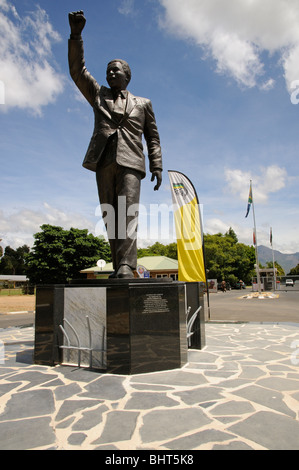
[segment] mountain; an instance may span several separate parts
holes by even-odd
[[[277,263],[282,266],[284,270],[286,275],[289,273],[290,269],[296,267],[299,263],[299,252],[291,254],[285,254],[278,251],[274,249],[274,258]],[[259,263],[265,266],[267,262],[272,262],[273,260],[272,249],[262,245],[258,246],[258,251]]]

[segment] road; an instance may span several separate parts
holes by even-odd
[[[35,318],[35,314],[32,312],[25,313],[19,314],[8,313],[2,314],[0,312],[0,329],[5,328],[16,327],[31,326],[34,324]]]
[[[250,299],[241,298],[246,294],[250,294],[252,290],[233,290],[223,293],[224,292],[213,293],[209,295],[210,303],[210,321],[233,321],[256,322],[294,322],[299,323],[299,291],[295,291],[290,288],[286,291],[277,291],[278,298],[268,298],[260,299],[256,298]],[[205,308],[206,318],[208,313],[207,300],[205,297]]]
[[[288,290],[278,291],[278,298],[272,299],[268,298],[262,299],[245,299],[241,297],[252,292],[248,289],[242,291],[236,290],[232,290],[225,293],[219,292],[216,294],[210,294],[210,321],[260,322],[294,322],[299,324],[299,291],[295,291],[290,288]],[[32,310],[25,313],[0,313],[0,328],[19,327],[33,325],[35,320],[35,315]],[[205,295],[205,312],[206,320],[208,320],[208,307],[207,298]]]
[[[16,327],[23,326],[33,325],[34,321],[35,299],[35,295],[0,295],[0,328]],[[16,312],[26,312],[24,313],[14,313]]]

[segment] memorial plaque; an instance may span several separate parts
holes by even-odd
[[[155,293],[153,294],[147,293],[144,298],[143,301],[143,308],[142,312],[143,314],[150,313],[169,313],[170,311],[169,309],[168,300],[163,293]]]

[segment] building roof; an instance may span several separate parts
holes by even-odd
[[[149,271],[155,271],[159,270],[163,271],[170,270],[174,270],[172,271],[178,270],[178,261],[164,256],[148,256],[137,259],[137,266],[140,265],[144,267]],[[102,270],[97,266],[96,266],[79,271],[82,273],[93,273],[108,272],[112,272],[113,268],[112,263],[107,263]]]
[[[259,272],[262,273],[268,273],[273,274],[273,268],[259,268]],[[277,269],[276,267],[275,270],[276,274],[278,270]]]
[[[155,270],[178,270],[178,261],[174,259],[163,256],[149,256],[147,257],[143,257],[138,259],[137,261],[137,265],[141,265],[145,267],[148,271]]]
[[[24,275],[13,275],[8,274],[4,275],[0,275],[0,281],[5,281],[20,282],[24,282],[28,281],[28,278]]]

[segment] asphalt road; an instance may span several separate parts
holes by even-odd
[[[259,322],[299,322],[299,291],[290,290],[290,287],[287,291],[283,290],[275,292],[279,298],[265,298],[261,299],[255,298],[249,299],[241,298],[246,294],[250,294],[252,290],[233,290],[226,292],[211,293],[209,297],[210,301],[210,321],[221,321]],[[208,309],[207,298],[205,298],[205,308],[206,320],[208,317]]]
[[[232,322],[294,322],[299,324],[299,291],[289,290],[277,291],[278,298],[272,299],[268,298],[260,299],[245,299],[241,297],[252,291],[247,289],[241,291],[237,290],[233,290],[223,293],[221,292],[210,294],[209,298],[210,310],[210,319],[209,316],[207,297],[205,295],[205,312],[206,320],[215,321]],[[31,312],[19,314],[0,314],[0,329],[3,328],[29,326],[33,326],[35,319],[35,314]]]
[[[0,314],[0,329],[14,327],[32,326],[34,323],[35,319],[35,315],[32,311],[31,313],[14,314],[12,313],[4,314]]]

